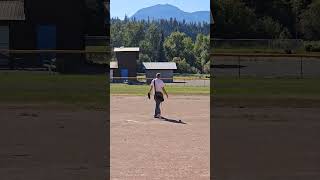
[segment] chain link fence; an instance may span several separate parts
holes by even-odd
[[[214,77],[224,76],[243,77],[249,77],[247,76],[256,77],[296,77],[300,78],[315,77],[320,77],[320,55],[290,54],[228,54],[223,54],[215,53],[211,55],[212,61],[212,73]]]
[[[271,52],[282,53],[292,53],[305,51],[304,42],[303,40],[299,39],[218,39],[212,38],[211,41],[211,48],[212,46],[214,52],[228,52],[228,51],[236,53],[236,52],[265,53]]]
[[[52,74],[102,74],[100,73],[106,74],[108,69],[108,61],[110,58],[110,52],[103,50],[0,50],[0,70],[5,71],[43,71]]]
[[[175,76],[177,77],[169,78],[160,78],[165,82],[166,86],[180,86],[205,87],[209,87],[210,85],[210,78],[208,77],[183,77]],[[133,77],[111,77],[110,75],[110,82],[113,83],[123,83],[131,85],[149,85],[151,80],[154,78],[146,78],[145,76],[139,75],[141,76]]]

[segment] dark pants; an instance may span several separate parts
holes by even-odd
[[[161,102],[158,100],[154,100],[156,101],[155,112],[155,116],[162,114],[161,113],[160,106]]]

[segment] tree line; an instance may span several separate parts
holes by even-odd
[[[138,63],[138,72],[142,72],[142,62],[176,62],[178,67],[177,73],[209,73],[210,69],[209,55],[210,41],[209,35],[210,33],[210,24],[205,22],[201,23],[192,23],[180,22],[175,19],[165,20],[144,20],[138,21],[125,17],[124,21],[116,18],[111,19],[111,27],[110,31],[111,35],[111,43],[112,47],[140,47],[140,51]]]
[[[212,36],[215,38],[238,38],[285,39],[320,40],[320,0],[238,0],[215,0],[212,11],[213,15],[214,23],[212,31]]]

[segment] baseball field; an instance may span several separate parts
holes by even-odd
[[[111,104],[111,150],[111,179],[209,179],[209,97],[210,87],[178,86],[172,85],[168,87],[169,97],[162,105],[162,114],[168,119],[164,120],[153,119],[153,109],[154,103],[145,96],[148,90],[148,85],[134,85],[112,84],[108,93],[106,76],[66,75],[51,75],[46,72],[40,72],[2,71],[0,75],[0,97],[1,101],[0,110],[2,115],[0,129],[1,135],[1,146],[0,159],[4,164],[0,171],[7,179],[60,179],[64,178],[75,179],[96,179],[103,178],[102,170],[108,171],[108,162],[103,158],[107,152],[106,147],[108,111],[109,97]]]
[[[111,132],[111,179],[209,179],[211,167],[215,167],[212,176],[218,179],[257,179],[262,177],[266,179],[315,179],[320,176],[318,167],[320,147],[316,140],[320,138],[318,131],[319,127],[320,90],[319,79],[315,78],[300,79],[296,78],[234,78],[222,77],[211,80],[211,97],[209,87],[201,86],[168,86],[169,97],[162,105],[162,113],[166,120],[153,119],[154,102],[147,98],[148,85],[111,84],[109,93],[105,76],[67,75],[52,75],[42,72],[0,72],[0,80],[1,144],[0,159],[3,164],[0,173],[9,179],[57,179],[61,178],[96,179],[103,176],[101,169],[109,169],[106,160],[101,158],[107,153],[105,145],[106,140],[105,131],[108,114],[107,109],[110,96]],[[210,165],[210,156],[215,160]],[[210,140],[213,148],[210,152]]]
[[[148,85],[129,85],[111,84],[111,171],[111,179],[210,179],[210,121],[209,117],[210,111],[210,87],[178,86],[171,85],[166,88],[170,97],[161,105],[162,114],[166,119],[157,119],[153,118],[155,104],[153,99],[149,100],[146,95],[149,89]]]

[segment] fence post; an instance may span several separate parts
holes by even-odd
[[[240,56],[238,56],[238,77],[239,79],[241,75],[240,68]]]
[[[302,80],[303,76],[303,60],[302,62],[303,57],[301,55],[300,60],[300,77]]]

